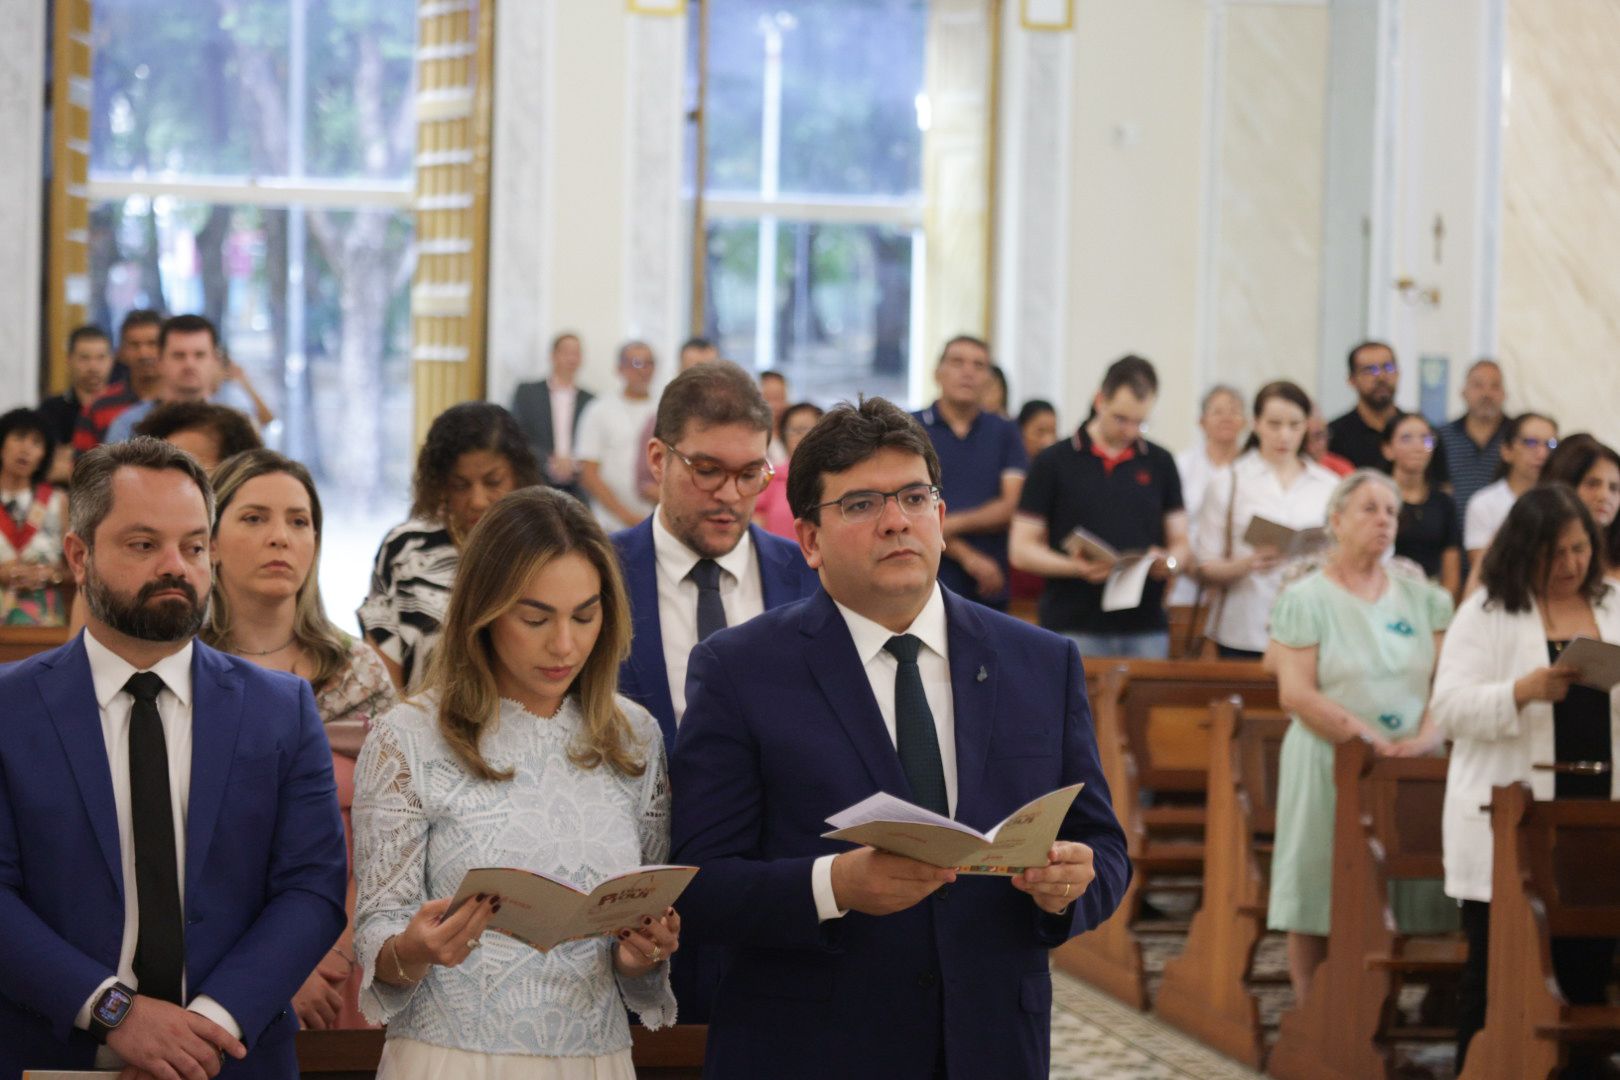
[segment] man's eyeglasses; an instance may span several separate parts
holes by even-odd
[[[1543,440],[1535,437],[1519,437],[1518,442],[1524,447],[1531,450],[1537,450],[1544,447],[1550,451],[1558,447],[1559,441],[1556,437]]]
[[[1382,364],[1370,364],[1358,366],[1356,370],[1357,375],[1363,377],[1370,377],[1380,374],[1392,375],[1400,371],[1397,362],[1391,360]]]
[[[707,493],[715,492],[723,486],[728,478],[735,480],[739,495],[746,497],[758,494],[768,486],[774,475],[774,467],[767,461],[754,462],[739,469],[729,469],[710,458],[690,458],[665,440],[660,440],[668,450],[686,466],[697,488]]]
[[[918,483],[906,486],[892,492],[858,491],[848,493],[838,499],[814,505],[812,509],[818,510],[837,505],[846,524],[862,524],[871,522],[880,517],[888,500],[892,497],[904,515],[911,517],[919,517],[932,512],[939,498],[940,490],[936,485]]]

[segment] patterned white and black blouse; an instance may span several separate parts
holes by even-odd
[[[364,637],[402,668],[406,694],[415,692],[423,681],[429,655],[438,638],[461,556],[446,527],[439,522],[413,519],[391,530],[380,545],[374,564],[369,595],[356,614]]]

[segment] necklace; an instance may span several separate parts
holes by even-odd
[[[296,641],[296,632],[289,639],[280,646],[272,649],[261,651],[255,651],[243,649],[239,647],[234,650],[237,654],[250,657],[259,656],[265,656],[280,652],[286,649]]]

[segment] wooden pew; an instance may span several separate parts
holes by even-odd
[[[1401,934],[1390,909],[1388,886],[1391,881],[1443,877],[1441,827],[1447,763],[1443,758],[1377,759],[1367,743],[1355,739],[1338,746],[1335,761],[1336,811],[1333,842],[1331,926],[1327,958],[1314,974],[1306,998],[1283,1016],[1279,1038],[1266,1063],[1269,1074],[1282,1080],[1373,1080],[1392,1077],[1392,1042],[1449,1039],[1453,1031],[1395,1027],[1395,1000],[1405,982],[1459,973],[1466,950],[1460,935],[1417,937]]]
[[[66,627],[0,626],[0,664],[15,662],[57,647],[65,643],[71,635]]]
[[[1549,947],[1550,937],[1620,937],[1620,802],[1575,800],[1536,802],[1524,784],[1495,788],[1491,807],[1494,849],[1486,1025],[1471,1042],[1461,1080],[1540,1080],[1559,1074],[1573,1044],[1620,1051],[1620,1006],[1570,1006],[1559,992]]]
[[[1125,830],[1134,874],[1118,912],[1100,927],[1069,942],[1053,953],[1058,967],[1136,1008],[1147,1009],[1148,999],[1141,945],[1132,927],[1139,914],[1144,888],[1156,874],[1201,874],[1209,748],[1208,709],[1211,702],[1237,693],[1257,708],[1278,708],[1275,681],[1258,663],[1225,661],[1170,661],[1103,659],[1085,662],[1101,763],[1118,819]],[[1142,804],[1141,790],[1152,790],[1157,797],[1151,807]],[[1162,801],[1167,794],[1182,801]]]
[[[323,1080],[373,1080],[381,1055],[385,1033],[379,1029],[352,1031],[301,1031],[296,1035],[299,1071],[302,1076],[319,1077]],[[638,1077],[654,1080],[695,1080],[701,1076],[707,1033],[706,1025],[680,1025],[654,1032],[633,1024],[631,1029],[633,1062]]]
[[[1202,902],[1192,922],[1184,952],[1168,961],[1153,1006],[1160,1018],[1223,1053],[1256,1069],[1263,1063],[1265,1045],[1258,1004],[1248,985],[1255,949],[1266,932],[1267,881],[1275,816],[1280,746],[1290,718],[1280,710],[1245,710],[1242,699],[1234,696],[1211,706],[1211,742]]]

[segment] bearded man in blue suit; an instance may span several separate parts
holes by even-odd
[[[0,669],[0,699],[7,703],[0,735],[0,954],[0,1078],[14,1078],[25,1069],[125,1068],[125,1076],[294,1077],[297,1071],[289,1000],[344,929],[347,867],[329,747],[307,682],[210,649],[194,639],[208,607],[213,499],[206,475],[191,456],[156,439],[141,438],[95,449],[78,462],[65,552],[88,608],[86,632],[60,648]]]
[[[936,582],[943,541],[938,461],[925,431],[905,412],[880,398],[832,409],[798,446],[788,487],[802,551],[823,585],[815,595],[713,636],[692,651],[686,709],[672,761],[674,859],[702,868],[680,902],[685,942],[724,945],[732,954],[710,1018],[706,1077],[1034,1078],[1048,1075],[1051,997],[1048,951],[1109,917],[1130,880],[1125,844],[1099,764],[1077,648],[1064,638],[958,598]],[[1011,877],[962,875],[888,853],[823,840],[827,817],[881,790],[985,830],[1034,797],[1083,782],[1045,865]]]

